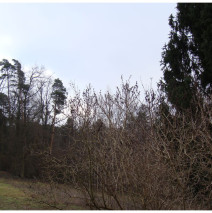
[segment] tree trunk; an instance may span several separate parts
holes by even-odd
[[[49,152],[51,156],[52,153],[53,145],[55,130],[55,126],[56,112],[56,104],[55,102],[54,110],[54,114],[52,124],[51,134],[50,143],[50,149]]]

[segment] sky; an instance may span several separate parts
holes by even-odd
[[[176,13],[176,3],[0,3],[0,60],[4,58],[9,59],[13,58],[19,60],[25,68],[36,65],[44,65],[48,73],[52,73],[55,78],[60,78],[67,88],[72,81],[76,84],[78,88],[82,90],[90,83],[96,91],[114,90],[121,82],[121,76],[127,79],[131,76],[132,83],[136,81],[141,85],[142,84],[147,88],[151,86],[156,89],[157,83],[163,75],[160,64],[162,48],[168,41],[170,29],[168,22],[169,15]]]

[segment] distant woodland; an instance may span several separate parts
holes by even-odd
[[[141,99],[142,85],[131,85],[130,80],[122,79],[122,84],[118,86],[115,93],[107,92],[96,92],[90,85],[83,91],[79,91],[76,85],[71,84],[70,94],[61,80],[48,77],[42,67],[32,67],[30,71],[25,72],[21,63],[14,59],[10,61],[4,58],[0,63],[0,170],[9,172],[15,176],[47,182],[68,185],[80,190],[87,196],[88,206],[92,209],[158,209],[212,209],[212,3],[178,3],[176,16],[171,15],[168,21],[170,27],[169,42],[162,48],[161,65],[163,77],[158,84],[157,92],[152,89],[143,91],[146,99]]]

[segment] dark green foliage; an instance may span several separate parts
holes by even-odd
[[[25,74],[22,70],[21,71],[22,67],[19,61],[18,61],[14,59],[13,60],[14,64],[13,67],[16,71],[17,79],[17,85],[18,89],[22,89],[24,85],[25,81]]]
[[[51,95],[54,101],[54,102],[58,108],[66,103],[65,102],[65,101],[67,97],[66,96],[66,89],[63,85],[62,81],[59,79],[55,79],[53,86],[53,91]]]
[[[179,3],[177,6],[177,14],[175,19],[171,14],[169,21],[169,24],[171,28],[168,44],[163,47],[162,58],[161,64],[163,65],[164,79],[163,85],[166,93],[167,93],[169,101],[179,110],[186,109],[192,105],[191,100],[195,94],[198,87],[207,95],[212,93],[212,63],[211,59],[212,53],[212,4],[184,3]]]
[[[9,61],[6,59],[4,59],[0,62],[0,66],[3,68],[1,68],[1,72],[5,72],[3,71],[7,70],[11,69],[12,66],[10,62],[9,64]]]
[[[212,4],[208,3],[203,4],[199,4],[178,4],[178,8],[179,12],[178,14],[179,26],[180,29],[187,29],[193,36],[191,49],[194,56],[199,58],[203,71],[200,75],[201,84],[204,89],[211,92],[212,80],[212,63],[211,59],[212,53],[212,38],[211,40],[212,34]]]

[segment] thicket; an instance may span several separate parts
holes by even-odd
[[[91,209],[212,209],[212,102],[210,90],[210,81],[206,87],[203,78],[208,72],[210,64],[204,69],[205,64],[201,63],[203,52],[198,59],[196,54],[192,62],[183,57],[192,56],[191,49],[178,49],[189,40],[180,40],[189,34],[188,27],[184,28],[178,26],[179,19],[173,24],[173,16],[169,20],[172,27],[169,45],[164,47],[163,57],[162,61],[164,74],[164,79],[159,83],[157,91],[144,91],[144,97],[142,101],[142,94],[138,84],[131,85],[130,80],[124,80],[114,93],[95,92],[90,85],[84,91],[80,91],[72,84],[70,90],[69,97],[61,80],[45,76],[44,68],[34,67],[28,72],[24,72],[20,63],[16,60],[10,62],[6,59],[0,62],[1,69],[0,86],[0,170],[9,171],[14,174],[23,177],[42,179],[52,184],[59,183],[82,191]],[[178,55],[177,66],[173,59],[173,54],[179,50],[188,54]],[[189,71],[183,73],[183,69],[180,65],[180,60],[184,67],[191,64]],[[198,45],[194,32],[194,37],[188,41],[193,44]],[[199,62],[199,69],[207,70],[207,72],[194,72]],[[182,13],[187,6],[178,6],[178,10]],[[189,11],[197,10],[195,5],[191,3]],[[189,90],[184,97],[183,90]],[[203,7],[203,13],[207,8]]]

